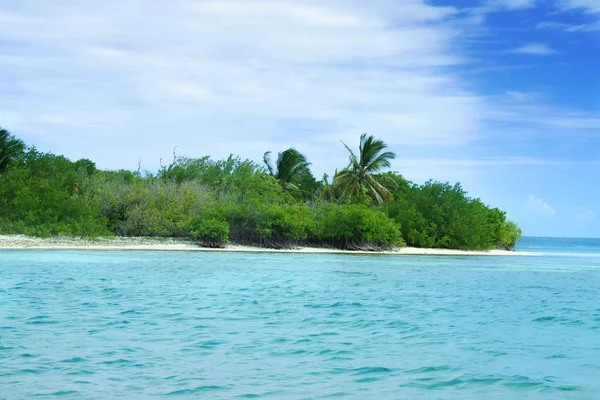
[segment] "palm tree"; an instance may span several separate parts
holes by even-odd
[[[277,179],[284,190],[297,191],[299,190],[297,183],[302,173],[307,170],[310,164],[306,159],[304,155],[292,148],[291,148],[279,153],[274,165],[270,157],[271,153],[270,151],[264,153],[263,160],[267,167],[269,173]]]
[[[1,128],[0,129],[0,176],[7,170],[9,164],[16,158],[23,153],[25,147],[24,143],[20,140],[16,138],[7,131]]]
[[[390,160],[395,159],[395,153],[384,150],[388,147],[383,141],[376,139],[371,135],[365,133],[360,136],[359,157],[343,142],[342,142],[350,154],[350,162],[347,168],[339,172],[335,177],[335,184],[341,188],[342,198],[347,196],[358,201],[366,200],[369,201],[370,197],[380,204],[392,198],[392,194],[383,184],[394,184],[382,175],[377,174],[384,168],[391,168]]]

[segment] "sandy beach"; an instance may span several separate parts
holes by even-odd
[[[248,252],[302,253],[358,254],[422,255],[491,256],[514,256],[535,255],[531,253],[500,250],[478,251],[472,251],[441,249],[431,249],[408,247],[400,248],[393,251],[350,251],[330,248],[300,247],[292,249],[272,249],[232,244],[228,244],[224,249],[213,249],[201,247],[191,241],[183,239],[176,239],[166,238],[162,239],[152,238],[124,238],[120,237],[110,238],[87,239],[58,237],[59,238],[38,238],[19,235],[0,235],[0,249],[45,249],[68,250],[140,250],[163,251],[193,251]]]

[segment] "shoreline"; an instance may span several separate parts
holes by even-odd
[[[202,247],[189,240],[165,238],[125,238],[121,237],[111,238],[100,238],[91,240],[87,239],[58,237],[54,238],[43,238],[29,237],[22,235],[0,235],[0,250],[12,249],[17,250],[89,250],[108,251],[112,250],[179,251],[230,252],[275,253],[316,254],[366,254],[377,255],[381,254],[392,255],[430,255],[453,256],[532,256],[536,253],[521,252],[502,250],[489,250],[485,251],[471,250],[436,249],[405,247],[390,251],[354,251],[331,248],[301,247],[290,249],[273,249],[241,245],[229,243],[223,248],[216,249]]]

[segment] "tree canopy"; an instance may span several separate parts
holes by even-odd
[[[0,127],[0,175],[4,173],[7,169],[10,163],[23,154],[25,147],[24,143],[19,139],[16,138],[12,135],[6,130]]]
[[[374,138],[372,135],[362,134],[360,138],[359,150],[358,157],[346,144],[342,142],[350,154],[349,155],[350,162],[348,166],[337,174],[335,178],[335,184],[340,187],[342,196],[347,196],[357,202],[370,201],[374,201],[380,204],[392,199],[392,195],[385,184],[389,184],[394,183],[384,176],[378,174],[382,169],[391,167],[391,162],[395,157],[395,153],[385,150],[388,146],[382,141]]]
[[[292,148],[279,152],[275,164],[271,159],[271,151],[264,152],[263,160],[271,176],[273,176],[281,185],[284,190],[294,193],[298,193],[301,191],[300,184],[303,174],[309,171],[310,164],[303,154]]]
[[[512,248],[521,235],[519,227],[508,219],[503,211],[489,206],[479,199],[472,199],[460,185],[431,181],[419,185],[406,180],[402,175],[383,169],[390,168],[394,155],[381,140],[365,134],[360,137],[359,152],[355,153],[348,147],[350,163],[330,183],[326,175],[318,182],[311,173],[306,157],[294,149],[282,151],[274,164],[265,153],[266,169],[257,163],[233,155],[223,160],[214,160],[207,156],[199,158],[176,157],[156,173],[123,170],[105,171],[97,169],[93,161],[86,159],[72,161],[63,156],[40,152],[34,146],[26,151],[23,142],[2,130],[0,146],[4,162],[0,182],[0,233],[39,236],[111,236],[186,237],[208,247],[222,247],[227,241],[279,248],[305,245],[374,250],[404,246],[474,249]]]

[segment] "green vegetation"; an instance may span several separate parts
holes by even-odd
[[[13,136],[7,131],[1,128],[0,129],[0,175],[2,175],[7,169],[10,163],[16,158],[23,153],[25,146],[23,142]]]
[[[391,152],[384,152],[387,146],[383,141],[374,138],[363,133],[360,138],[359,153],[358,158],[355,154],[346,144],[342,142],[350,154],[350,163],[347,168],[336,174],[334,182],[341,190],[341,200],[348,196],[352,201],[359,202],[366,202],[370,203],[374,200],[380,204],[392,199],[393,197],[385,184],[393,183],[393,181],[386,179],[386,176],[377,174],[384,168],[391,168],[390,160],[395,159],[395,154]]]
[[[292,148],[279,153],[274,166],[270,156],[271,152],[269,151],[264,154],[263,160],[268,170],[269,174],[277,179],[284,190],[294,195],[303,197],[310,194],[309,188],[305,187],[306,176],[310,175],[309,167],[310,165],[303,154]]]
[[[274,248],[288,248],[300,245],[329,246],[345,249],[381,250],[406,245],[421,247],[472,249],[513,248],[522,231],[512,222],[507,221],[505,213],[468,196],[461,186],[431,181],[418,185],[407,181],[398,173],[381,171],[389,167],[395,155],[387,150],[385,143],[368,135],[362,135],[357,155],[344,143],[350,154],[350,164],[329,182],[327,176],[318,182],[310,171],[306,157],[293,148],[280,152],[274,164],[268,151],[264,158],[266,168],[252,161],[232,156],[226,159],[174,157],[172,164],[162,167],[156,174],[127,171],[99,171],[92,161],[84,159],[73,162],[64,157],[25,148],[24,144],[4,130],[0,130],[0,233],[36,236],[127,236],[191,238],[208,247],[223,247],[228,241]]]

